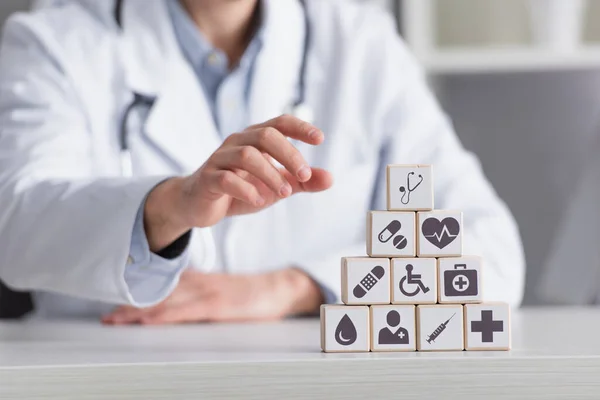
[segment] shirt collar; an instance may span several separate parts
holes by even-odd
[[[172,20],[174,32],[181,47],[182,52],[195,69],[202,67],[208,58],[216,56],[220,58],[219,62],[226,66],[227,62],[226,55],[221,51],[213,47],[197,27],[187,12],[181,4],[179,0],[167,0],[168,8]],[[268,9],[266,0],[260,0],[260,16],[259,27],[240,60],[240,66],[245,67],[251,64],[259,52],[262,46],[265,33],[265,29],[268,19]]]

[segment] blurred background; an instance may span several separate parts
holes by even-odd
[[[486,173],[517,219],[525,246],[528,272],[525,304],[541,304],[546,300],[539,295],[540,281],[549,268],[570,268],[566,263],[582,264],[600,271],[600,258],[596,243],[600,244],[600,236],[593,225],[586,234],[587,245],[582,243],[580,231],[569,226],[569,221],[585,221],[590,211],[595,213],[600,197],[597,191],[600,167],[597,155],[600,144],[600,2],[577,0],[363,0],[376,2],[394,13],[401,33],[426,69],[432,85],[466,147],[478,154]],[[0,22],[12,12],[29,8],[30,0],[1,0],[0,5]]]

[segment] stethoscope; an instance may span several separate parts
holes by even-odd
[[[400,186],[399,190],[402,194],[401,203],[405,205],[409,204],[410,200],[410,194],[420,186],[424,179],[420,173],[418,176],[419,180],[413,185],[411,184],[411,179],[416,173],[411,171],[407,175],[406,181],[406,186]]]
[[[309,16],[305,0],[299,0],[303,11],[305,30],[302,58],[299,70],[298,85],[296,96],[285,112],[308,122],[313,122],[314,117],[312,108],[305,102],[306,92],[306,79],[308,55],[311,43],[311,29]],[[130,104],[124,109],[119,128],[120,159],[121,167],[121,174],[124,176],[133,176],[133,167],[131,150],[128,140],[129,133],[128,128],[129,119],[136,109],[143,107],[150,110],[156,101],[156,96],[151,96],[144,94],[133,92],[134,97]],[[123,6],[124,0],[115,0],[114,14],[114,18],[119,28],[123,29]]]

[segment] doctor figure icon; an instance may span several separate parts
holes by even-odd
[[[406,205],[410,203],[410,197],[411,193],[419,187],[424,180],[423,176],[419,173],[418,178],[414,176],[416,172],[412,171],[407,174],[406,182],[406,186],[400,186],[399,190],[402,194],[401,201],[402,204]]]
[[[412,264],[406,264],[406,270],[407,274],[400,280],[399,285],[399,289],[405,296],[412,297],[416,295],[420,292],[427,293],[430,291],[430,288],[425,286],[422,281],[420,274],[413,274],[412,272],[414,268]],[[407,285],[418,285],[412,291],[411,288],[406,288]]]
[[[379,331],[378,344],[384,345],[395,344],[409,344],[409,337],[408,330],[405,328],[400,326],[401,318],[399,312],[395,310],[392,310],[388,312],[386,319],[387,319],[387,324],[391,327],[385,327]],[[397,328],[398,328],[394,330],[391,328]]]

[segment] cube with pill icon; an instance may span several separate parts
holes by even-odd
[[[387,209],[390,211],[408,210],[415,211],[425,211],[432,210],[434,206],[433,174],[432,165],[388,165],[386,173],[387,177]]]
[[[343,257],[341,266],[342,300],[343,304],[352,305],[389,304],[391,299],[390,290],[390,260],[387,258]]]
[[[416,217],[414,212],[399,212],[377,211],[372,211],[368,213],[367,226],[367,254],[372,257],[414,257],[416,253]]]

